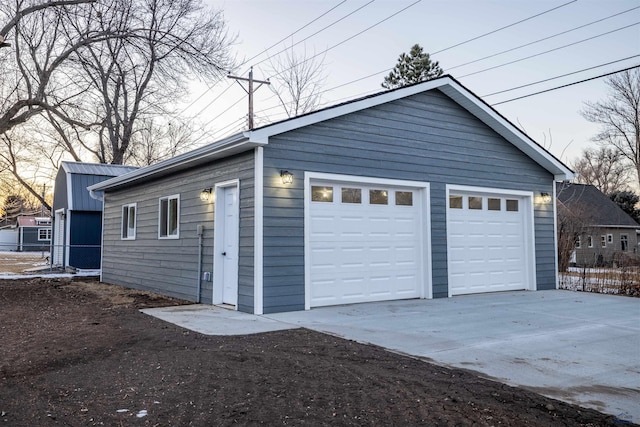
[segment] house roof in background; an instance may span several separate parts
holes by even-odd
[[[63,161],[61,164],[66,173],[91,175],[116,177],[138,169],[138,167],[106,164],[88,163]]]
[[[564,182],[556,184],[556,191],[557,199],[574,214],[578,214],[577,210],[584,212],[592,222],[592,225],[606,227],[640,228],[640,225],[607,196],[592,185],[577,184],[571,183]]]

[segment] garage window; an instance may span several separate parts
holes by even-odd
[[[501,199],[497,198],[488,198],[488,210],[493,211],[500,211],[501,209]]]
[[[333,202],[333,187],[323,186],[312,186],[312,201],[319,202]]]
[[[471,210],[482,210],[482,197],[473,196],[469,196],[468,199],[468,204],[469,202],[468,208]]]
[[[519,204],[517,199],[507,199],[506,202],[506,210],[512,212],[517,212],[519,209]]]
[[[360,204],[362,196],[361,195],[361,188],[352,188],[342,187],[342,203],[347,203]]]
[[[413,206],[413,192],[407,191],[396,191],[395,194],[395,204],[399,206]]]
[[[370,204],[375,205],[388,205],[388,191],[386,190],[371,190],[369,191],[370,199]]]
[[[452,209],[462,209],[463,205],[463,200],[462,196],[452,195],[449,198],[449,207]]]

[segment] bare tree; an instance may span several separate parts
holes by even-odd
[[[609,87],[609,95],[607,99],[599,102],[586,102],[582,115],[589,121],[601,125],[601,130],[594,138],[597,142],[610,147],[633,166],[637,175],[638,182],[640,185],[640,67],[613,75],[605,81]]]
[[[157,119],[144,119],[140,121],[137,132],[133,136],[134,142],[130,157],[130,163],[140,166],[147,166],[158,162],[164,159],[173,157],[181,153],[186,151],[192,147],[192,128],[189,124],[177,122],[162,123]]]
[[[103,163],[123,164],[135,149],[132,145],[139,120],[148,122],[154,116],[170,114],[176,100],[181,98],[187,91],[186,85],[189,80],[197,78],[218,79],[224,76],[232,65],[229,49],[232,39],[227,35],[225,23],[221,12],[211,12],[204,8],[199,0],[118,0],[96,7],[98,14],[96,31],[107,31],[115,28],[118,33],[133,34],[127,37],[110,38],[102,43],[89,46],[77,54],[77,63],[81,66],[74,70],[77,79],[84,82],[88,90],[84,99],[82,124],[100,123],[80,139],[84,147]]]
[[[603,147],[596,149],[587,149],[583,150],[581,157],[572,164],[572,167],[578,174],[576,182],[583,184],[588,184],[593,185],[603,193],[608,195],[617,191],[622,191],[626,189],[630,180],[628,166],[624,161],[623,155],[610,147]]]
[[[0,63],[4,64],[0,77],[0,142],[3,146],[0,158],[0,171],[11,174],[22,186],[28,186],[31,180],[22,176],[25,170],[33,170],[24,163],[35,158],[57,166],[62,156],[80,160],[90,155],[101,162],[122,163],[132,155],[138,121],[169,112],[175,101],[185,94],[187,81],[196,77],[218,79],[232,63],[229,50],[232,39],[227,36],[221,12],[207,12],[198,0],[118,0],[97,3],[93,0],[54,0],[44,3],[33,0],[14,0],[0,3],[0,22],[7,22],[4,29],[11,46],[0,49]],[[12,131],[30,125],[28,139],[19,137]],[[30,188],[31,195],[39,195],[38,189]],[[39,151],[38,156],[28,155],[28,151]]]
[[[294,117],[314,110],[321,103],[321,95],[320,91],[326,79],[324,72],[324,59],[314,55],[307,57],[306,53],[297,56],[293,50],[285,51],[285,56],[276,60],[270,60],[270,68],[274,76],[271,80],[270,88],[276,95],[281,105],[288,117]]]

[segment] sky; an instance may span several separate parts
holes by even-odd
[[[237,36],[233,51],[240,65],[232,74],[248,77],[249,68],[253,66],[255,80],[275,79],[267,58],[272,54],[274,62],[287,48],[299,56],[318,54],[324,65],[325,80],[322,89],[322,107],[384,90],[380,85],[401,54],[417,43],[437,61],[446,74],[450,74],[565,163],[571,163],[585,147],[597,146],[591,140],[599,128],[579,115],[585,102],[603,100],[609,91],[603,78],[516,100],[512,99],[630,67],[640,65],[640,0],[303,0],[204,0],[207,5],[223,12],[230,33]],[[192,95],[179,107],[194,118],[198,146],[240,131],[246,125],[247,95],[237,83],[229,78],[216,82],[192,82]],[[254,105],[257,126],[286,118],[270,88],[263,85],[255,91]]]

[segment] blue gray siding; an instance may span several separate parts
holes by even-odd
[[[102,203],[99,201],[91,197],[87,187],[94,184],[104,181],[112,177],[110,176],[86,175],[82,174],[72,174],[66,179],[71,179],[72,188],[71,203],[73,210],[82,211],[102,211]]]
[[[431,182],[431,222],[433,297],[446,297],[448,293],[445,185],[451,184],[552,193],[553,176],[475,117],[438,90],[433,90],[271,137],[264,153],[264,313],[304,309],[304,246],[303,209],[304,171],[357,175],[382,178]],[[546,206],[535,206],[535,230],[537,289],[555,288],[555,261],[552,207],[550,203]],[[284,188],[276,178],[282,168],[294,173],[294,183]]]
[[[213,271],[214,202],[201,202],[199,195],[203,188],[213,187],[217,183],[233,179],[240,179],[240,217],[239,286],[238,309],[247,312],[253,312],[254,198],[254,152],[250,151],[227,159],[196,167],[119,190],[110,191],[105,194],[102,272],[102,281],[139,289],[149,290],[192,301],[196,300],[198,277],[198,244],[197,227],[200,223],[204,226],[203,271]],[[179,239],[158,239],[158,198],[175,194],[180,194],[180,223]],[[121,209],[124,204],[137,203],[137,227],[135,240],[121,240]],[[212,282],[202,282],[201,301],[208,304],[212,301]]]

